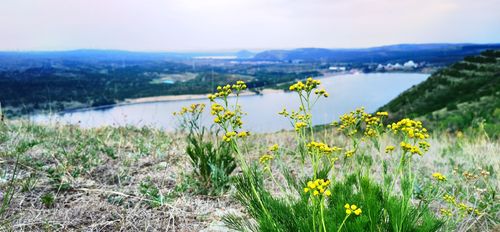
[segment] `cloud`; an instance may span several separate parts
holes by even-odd
[[[142,50],[204,50],[254,48],[333,47],[363,47],[396,43],[463,42],[500,42],[500,0],[479,0],[475,1],[457,0],[273,0],[111,0],[104,1],[100,0],[6,0],[0,3],[0,30],[2,34],[0,41],[0,50],[39,50],[88,48]]]

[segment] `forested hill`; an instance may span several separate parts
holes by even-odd
[[[461,60],[467,56],[476,55],[485,50],[496,50],[500,49],[500,44],[401,44],[369,48],[351,49],[338,49],[316,48],[302,48],[290,50],[270,50],[264,51],[255,55],[253,59],[260,60],[285,61],[298,60],[312,62],[342,62],[375,63],[404,62],[411,60],[418,62],[428,62],[437,65],[448,65]]]
[[[395,118],[410,117],[420,117],[430,123],[442,128],[457,129],[463,129],[475,125],[484,120],[485,129],[489,132],[496,133],[500,131],[500,50],[488,50],[476,56],[470,56],[461,61],[454,64],[435,73],[422,83],[407,90],[380,109],[386,110],[392,113]]]

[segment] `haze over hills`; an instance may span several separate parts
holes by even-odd
[[[229,59],[243,59],[273,61],[334,62],[343,63],[353,62],[362,63],[373,62],[377,63],[394,62],[404,62],[410,60],[417,62],[426,62],[442,64],[448,64],[461,60],[464,56],[474,55],[488,49],[500,49],[500,43],[492,44],[452,44],[441,43],[437,44],[403,44],[366,48],[351,48],[339,49],[317,48],[300,48],[289,50],[267,50],[256,53],[246,50],[230,52],[140,52],[117,50],[99,50],[87,49],[67,51],[54,51],[0,52],[0,67],[10,64],[27,60],[38,59],[58,59],[87,61],[132,60],[162,60],[191,59],[201,57],[226,57]]]
[[[374,62],[378,63],[391,62],[404,62],[408,60],[413,60],[417,62],[422,62],[441,63],[445,64],[455,62],[466,56],[478,54],[478,53],[487,49],[500,49],[500,44],[400,44],[385,46],[368,48],[352,49],[336,49],[314,48],[303,48],[291,50],[270,50],[259,53],[253,58],[260,60],[293,60],[316,61],[341,62]]]

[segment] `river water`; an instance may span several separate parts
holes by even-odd
[[[352,74],[332,76],[321,78],[322,86],[330,95],[327,99],[322,98],[317,102],[313,111],[313,124],[324,124],[337,120],[340,115],[363,105],[367,112],[373,112],[407,89],[425,80],[430,75],[426,74],[396,73],[376,73],[374,74]],[[171,113],[179,110],[182,106],[187,106],[193,103],[201,103],[210,104],[208,100],[182,100],[178,101],[172,101],[132,104],[98,109],[91,109],[47,115],[36,115],[31,118],[34,122],[49,124],[53,123],[76,124],[86,128],[105,126],[123,126],[127,125],[142,126],[150,126],[164,129],[170,131],[175,130],[177,122]],[[247,115],[243,118],[244,128],[252,132],[272,132],[284,129],[292,129],[289,121],[277,113],[285,107],[290,110],[299,108],[299,100],[296,93],[288,93],[282,92],[240,97],[239,101]],[[206,126],[212,122],[213,118],[208,112],[202,117]]]

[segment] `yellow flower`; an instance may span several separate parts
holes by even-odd
[[[393,131],[394,135],[399,133],[410,138],[424,140],[422,139],[426,139],[430,136],[429,135],[426,128],[423,128],[422,123],[421,121],[413,120],[406,118],[390,125],[388,125],[388,128]]]
[[[359,216],[362,212],[362,210],[358,208],[358,209],[354,211],[355,215]]]
[[[249,136],[251,134],[247,131],[242,131],[240,132],[239,132],[237,136],[241,138]]]
[[[268,163],[268,161],[270,161],[274,159],[274,157],[268,154],[264,154],[266,155],[262,155],[259,159],[259,163],[264,164]]]
[[[230,142],[235,135],[236,137],[237,133],[235,132],[227,132],[223,137],[223,141],[228,142]]]
[[[326,179],[315,179],[317,180],[312,180],[307,182],[307,187],[304,188],[305,192],[306,193],[310,191],[312,191],[313,196],[317,196],[319,195],[326,196],[330,196],[332,191],[328,190],[328,186],[331,184],[330,180]]]
[[[377,112],[376,115],[380,117],[382,116],[386,116],[387,117],[388,116],[388,112]]]
[[[432,174],[432,177],[437,180],[440,181],[446,181],[446,177],[440,173],[438,172],[436,172]]]
[[[342,148],[334,147],[330,147],[326,144],[325,143],[312,141],[306,145],[309,151],[310,152],[314,154],[320,153],[321,154],[328,155],[334,152],[340,151],[341,149]]]
[[[362,212],[361,208],[359,208],[355,205],[354,204],[350,205],[351,204],[345,204],[344,207],[346,210],[346,214],[349,215],[353,213],[353,211],[356,216],[359,216]]]
[[[306,127],[308,125],[304,122],[299,122],[295,123],[295,130],[298,131],[302,128]]]
[[[385,149],[385,153],[390,153],[395,150],[395,147],[391,145],[387,146]]]
[[[448,194],[445,194],[443,197],[443,199],[444,201],[454,205],[455,203],[456,205],[456,202],[455,197]]]
[[[448,209],[445,208],[441,208],[440,211],[443,216],[452,216],[452,211]]]
[[[346,151],[345,156],[347,157],[351,157],[355,154],[356,150],[357,149],[354,149]]]
[[[419,146],[414,146],[409,143],[403,142],[401,142],[400,145],[403,150],[403,151],[408,152],[412,154],[417,154],[421,156],[424,153],[420,150]]]
[[[278,150],[279,149],[279,145],[277,144],[275,144],[269,147],[270,152],[271,151],[273,151],[273,152]]]

